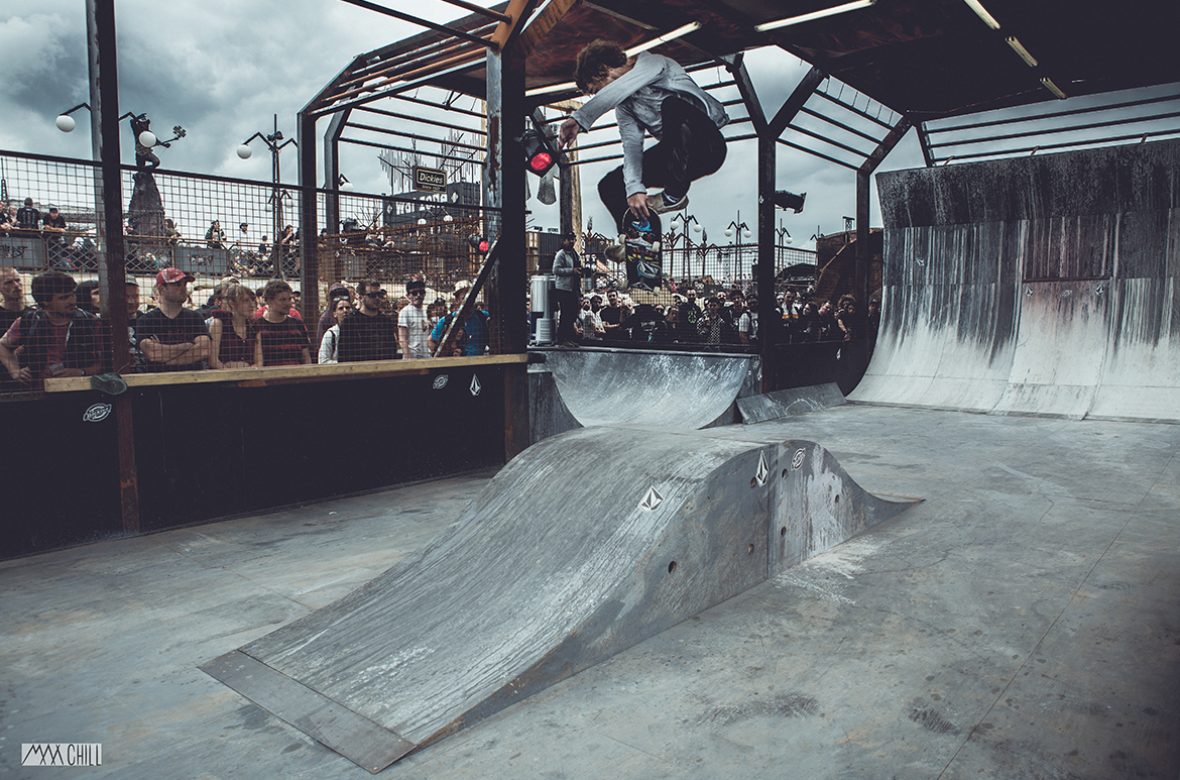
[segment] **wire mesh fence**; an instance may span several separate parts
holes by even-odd
[[[431,197],[405,198],[324,191],[318,193],[317,265],[322,311],[303,313],[300,280],[299,190],[280,184],[174,171],[141,172],[129,167],[123,171],[124,235],[128,301],[130,365],[110,366],[111,340],[98,287],[98,273],[103,254],[95,196],[100,187],[98,166],[89,161],[16,153],[0,153],[0,281],[5,289],[0,318],[0,359],[4,362],[3,390],[35,388],[43,378],[88,375],[113,370],[150,372],[338,362],[430,356],[441,337],[438,326],[462,299],[485,258],[480,248],[485,228],[478,185],[466,185],[462,198]],[[489,347],[486,307],[478,307],[473,321],[459,331],[455,344],[460,354],[483,354]]]
[[[146,174],[127,166],[123,174],[130,364],[110,365],[112,335],[104,322],[97,275],[103,252],[95,203],[99,171],[91,161],[0,152],[0,280],[4,287],[0,331],[5,390],[33,387],[43,378],[119,371],[123,373],[341,362],[432,356],[483,265],[491,238],[479,183],[453,182],[442,192],[389,196],[327,190],[317,191],[318,234],[315,238],[320,311],[303,312],[299,190],[276,183],[161,170]],[[617,316],[607,299],[618,292],[621,319],[614,337],[638,342],[748,344],[759,338],[754,271],[758,248],[739,235],[727,244],[709,243],[707,233],[670,230],[663,238],[663,286],[651,290],[629,288],[624,264],[610,262],[604,250],[615,238],[588,231],[577,238],[583,270],[581,310],[593,311],[592,297],[600,296],[607,318]],[[816,278],[815,253],[783,245],[775,249],[776,291],[807,291]],[[458,329],[453,354],[476,355],[488,352],[497,320],[483,298]],[[530,232],[525,260],[530,272],[549,271],[562,238],[554,233]],[[718,296],[728,328],[697,331],[697,315],[684,306],[691,296],[707,321],[709,298]],[[592,322],[583,328],[579,311],[578,336],[592,342],[600,335]]]

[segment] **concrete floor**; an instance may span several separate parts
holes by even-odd
[[[785,421],[688,433],[764,441],[809,437],[832,449],[850,475],[874,492],[925,496],[927,502],[892,521],[396,764],[382,775],[399,778],[1004,778],[1176,778],[1180,771],[1180,426],[1023,418],[848,406]],[[428,483],[276,513],[0,563],[0,777],[43,777],[54,770],[19,768],[19,744],[32,741],[102,742],[104,766],[67,772],[90,778],[362,778],[370,775],[203,674],[196,666],[332,601],[443,533],[487,475]]]

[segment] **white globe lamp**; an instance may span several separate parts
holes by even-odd
[[[155,134],[150,131],[145,130],[139,134],[138,139],[139,144],[146,148],[150,148],[155,146],[157,142],[157,138]]]
[[[68,133],[74,130],[76,126],[76,122],[74,118],[65,114],[57,116],[55,123],[56,127],[62,132]]]
[[[237,147],[236,152],[238,157],[243,160],[249,159],[252,155],[252,149],[248,144],[243,144]]]

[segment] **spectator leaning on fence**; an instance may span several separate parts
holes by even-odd
[[[426,292],[424,280],[411,280],[406,287],[410,303],[399,312],[398,323],[398,336],[403,352],[403,359],[431,358],[431,350],[428,344],[430,329],[424,303]]]
[[[743,345],[749,345],[754,334],[753,322],[750,313],[746,307],[746,299],[740,295],[735,295],[729,310],[731,323],[736,331],[739,343]]]
[[[29,310],[25,303],[21,278],[15,269],[8,267],[0,267],[0,335],[1,337],[18,318]]]
[[[375,360],[395,359],[397,355],[397,325],[393,317],[381,311],[381,304],[388,295],[377,280],[368,280],[359,285],[360,306],[340,323],[340,337],[338,345],[338,361],[342,363]]]
[[[188,297],[187,284],[195,279],[192,275],[172,266],[157,272],[155,290],[158,306],[139,317],[136,326],[137,345],[144,358],[145,369],[150,371],[204,370],[209,356],[210,340],[204,319],[198,312],[184,307]]]
[[[47,214],[42,218],[43,232],[46,240],[59,245],[63,242],[67,226],[66,220],[57,207],[51,206]]]
[[[103,355],[101,333],[98,319],[93,315],[78,309],[76,303],[76,283],[72,276],[58,271],[50,271],[33,278],[32,294],[38,308],[25,313],[11,325],[0,339],[0,361],[12,379],[27,383],[50,377],[75,377],[96,374],[101,368]]]
[[[27,231],[34,232],[39,230],[41,219],[41,213],[34,207],[32,198],[25,198],[23,207],[16,212],[16,228]]]
[[[210,326],[211,349],[210,354],[210,367],[214,369],[248,367],[254,364],[256,355],[253,313],[256,306],[256,296],[250,288],[240,284],[232,284],[222,290],[222,308],[212,312],[212,322]]]
[[[698,321],[697,328],[700,339],[707,345],[735,344],[738,340],[736,331],[726,318],[722,316],[722,307],[721,298],[712,295],[707,301],[704,316]]]
[[[265,286],[263,295],[266,303],[266,313],[255,321],[256,337],[255,366],[272,366],[310,364],[309,339],[307,329],[301,320],[289,315],[291,310],[292,290],[287,281],[273,280]]]
[[[834,316],[838,332],[843,341],[855,341],[860,339],[861,335],[854,296],[847,294],[841,297],[838,302],[838,310]]]
[[[601,308],[602,299],[600,295],[595,294],[583,299],[583,304],[579,319],[581,326],[583,339],[594,342],[602,342],[605,332],[599,312]]]
[[[628,340],[628,335],[624,327],[626,320],[631,316],[631,311],[622,305],[618,290],[611,289],[607,293],[607,305],[599,312],[604,328],[604,338],[609,341]]]
[[[471,312],[465,319],[460,321],[452,347],[455,353],[465,356],[477,356],[485,354],[488,344],[488,321],[491,315],[476,302]],[[461,308],[471,287],[464,285],[458,285],[453,293],[452,304],[453,310],[438,321],[430,335],[430,349],[432,353],[436,351],[453,319]]]
[[[338,364],[338,350],[340,331],[340,324],[353,310],[347,297],[337,297],[332,300],[335,323],[325,332],[320,344],[318,359],[318,364]]]
[[[352,307],[352,296],[348,288],[339,282],[329,288],[327,298],[328,304],[318,320],[316,338],[314,347],[317,352],[322,343],[325,334],[327,330],[339,324],[335,311],[337,302],[342,299],[348,301],[350,311]],[[337,328],[337,335],[340,329]]]
[[[226,234],[222,229],[219,221],[214,220],[206,232],[205,237],[207,247],[213,249],[225,249],[224,243],[226,239]]]

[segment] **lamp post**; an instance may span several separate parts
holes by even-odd
[[[252,156],[251,142],[257,139],[262,141],[271,153],[272,161],[272,191],[269,201],[272,207],[273,253],[275,257],[275,268],[280,278],[287,278],[284,263],[287,247],[280,245],[279,240],[283,230],[283,212],[282,199],[290,195],[281,189],[280,153],[282,149],[291,144],[297,144],[296,138],[284,139],[284,135],[277,127],[277,114],[274,114],[274,128],[272,134],[264,134],[260,131],[256,132],[244,141],[236,150],[238,157],[245,160]],[[341,175],[341,189],[348,180]],[[316,240],[314,236],[304,236],[303,240]]]
[[[706,275],[706,265],[708,250],[708,242],[707,231],[702,230],[701,239],[700,243],[698,245],[698,250],[700,254],[701,264],[701,278],[703,279]]]
[[[674,223],[679,220],[682,224],[682,234],[686,241],[683,266],[683,273],[685,277],[690,277],[689,258],[691,252],[692,244],[690,233],[690,228],[697,233],[702,233],[703,228],[694,216],[682,210],[677,212],[670,222]]]
[[[736,220],[730,222],[725,231],[726,238],[730,238],[731,244],[731,258],[736,266],[737,260],[740,251],[742,237],[747,239],[752,236],[752,232],[746,223],[741,220],[740,212],[738,210]],[[731,267],[728,272],[732,276],[733,268]]]

